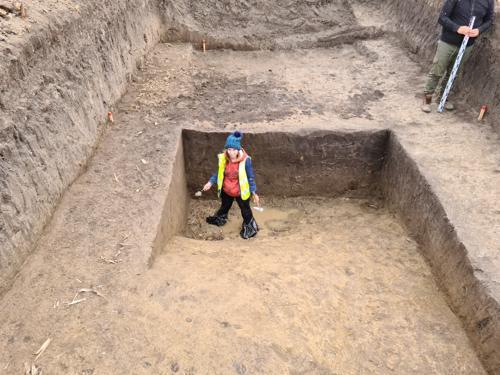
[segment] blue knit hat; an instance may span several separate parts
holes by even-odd
[[[226,149],[230,148],[238,150],[241,150],[241,140],[243,136],[243,134],[238,131],[233,132],[235,133],[230,134],[227,138],[224,148]]]

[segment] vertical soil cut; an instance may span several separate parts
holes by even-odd
[[[459,317],[481,360],[493,369],[498,364],[498,306],[475,276],[467,257],[467,251],[460,242],[442,207],[426,181],[391,131],[349,132],[310,131],[299,133],[274,132],[246,134],[243,143],[254,164],[259,192],[270,205],[267,211],[255,215],[262,229],[256,244],[286,237],[291,238],[322,229],[323,234],[336,231],[333,225],[345,221],[346,228],[351,215],[348,209],[343,210],[345,218],[334,217],[343,200],[351,200],[358,210],[383,210],[384,215],[389,215],[389,210],[396,212],[409,230],[409,234],[400,234],[406,238],[413,237],[432,270],[437,286],[445,292],[447,302],[455,314]],[[216,157],[228,133],[184,130],[182,139],[186,174],[180,176],[187,186],[182,196],[199,190],[216,169]],[[238,207],[234,205],[227,228],[211,227],[203,219],[217,209],[218,202],[205,199],[191,201],[189,215],[187,213],[188,206],[179,205],[179,199],[172,199],[177,203],[182,220],[189,216],[185,233],[192,239],[224,240],[218,246],[238,248],[241,244],[238,233],[241,220]],[[392,246],[380,244],[373,249],[385,258],[385,251]],[[313,239],[306,236],[301,240],[293,240],[305,249]],[[176,238],[177,245],[190,247],[189,242]],[[318,225],[315,229],[304,230],[312,221]],[[163,237],[154,248],[161,248]],[[215,198],[214,192],[203,195]],[[335,263],[335,257],[332,253],[331,262]],[[394,282],[392,277],[386,289]],[[184,182],[172,184],[180,187]],[[182,228],[178,223],[175,232]],[[283,244],[288,249],[292,244]],[[387,226],[399,225],[395,222]],[[408,276],[414,271],[408,270]]]

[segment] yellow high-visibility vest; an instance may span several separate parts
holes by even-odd
[[[240,162],[238,170],[239,177],[240,195],[243,200],[247,200],[250,196],[250,186],[248,180],[245,166],[246,158]],[[218,154],[218,174],[217,178],[218,196],[220,197],[222,189],[224,176],[225,167],[227,162],[225,153]],[[248,155],[247,158],[251,158]]]

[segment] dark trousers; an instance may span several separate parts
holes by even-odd
[[[236,197],[232,197],[228,195],[223,191],[221,193],[221,201],[222,201],[220,209],[217,211],[216,216],[227,215],[235,199],[236,200],[241,211],[242,216],[245,224],[251,223],[253,217],[252,211],[250,207],[250,198],[246,200],[242,200],[241,196]]]

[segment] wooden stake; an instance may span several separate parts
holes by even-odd
[[[480,115],[479,113],[478,121],[482,121],[485,114],[486,114],[487,110],[487,106],[485,105],[483,105],[480,110]]]

